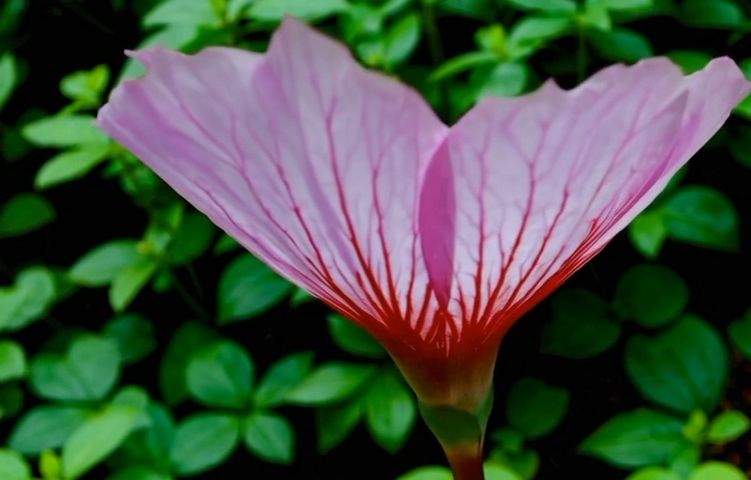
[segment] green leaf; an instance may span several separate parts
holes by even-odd
[[[709,187],[697,185],[683,187],[668,199],[662,207],[666,226],[672,238],[696,245],[730,251],[735,251],[738,247],[738,216],[732,202],[721,192]]]
[[[193,474],[208,470],[224,461],[230,455],[237,445],[240,434],[240,423],[237,418],[226,415],[211,413],[199,413],[189,417],[178,426],[169,456],[176,471],[182,475]]]
[[[248,16],[253,19],[257,20],[273,22],[281,21],[285,15],[290,15],[302,20],[317,21],[342,12],[349,8],[348,4],[343,0],[317,0],[314,2],[307,0],[256,0],[248,11]]]
[[[67,479],[76,479],[103,460],[119,446],[131,431],[141,411],[133,406],[119,405],[110,405],[97,414],[86,419],[84,423],[74,431],[65,442],[62,451],[63,476]]]
[[[454,478],[450,470],[445,467],[439,466],[424,466],[413,470],[397,478],[397,480],[453,480]]]
[[[356,392],[371,380],[375,371],[374,366],[335,362],[331,362],[319,366],[301,382],[288,392],[285,398],[287,402],[304,405],[324,405],[344,400]]]
[[[12,383],[10,384],[0,385],[0,420],[15,417],[20,412],[23,407],[24,397],[24,392],[18,384]]]
[[[658,256],[663,245],[669,234],[662,213],[659,209],[645,211],[634,219],[629,226],[628,231],[628,235],[634,246],[641,254],[650,259],[654,259]]]
[[[516,382],[510,391],[506,406],[506,416],[510,424],[530,439],[538,438],[547,434],[554,430],[562,420],[568,407],[570,395],[568,391],[561,388],[550,386],[537,379],[527,377]]]
[[[540,11],[548,13],[572,13],[576,11],[576,3],[571,0],[507,0],[507,3],[520,9],[528,11]]]
[[[169,412],[159,404],[151,402],[146,405],[142,419],[146,420],[143,426],[134,430],[118,451],[117,463],[124,465],[150,465],[162,471],[168,471],[170,467],[168,459],[168,454],[174,439],[175,431],[174,422]]]
[[[245,421],[243,434],[245,443],[250,451],[260,458],[275,463],[290,464],[294,457],[294,447],[295,437],[293,428],[286,419],[276,414],[264,412],[259,412],[250,415]]]
[[[14,341],[8,340],[0,340],[0,383],[18,379],[25,376],[27,367],[25,353],[21,345]]]
[[[91,401],[100,400],[105,397],[115,383],[119,375],[120,361],[117,346],[108,339],[91,335],[85,335],[74,340],[64,356],[50,353],[43,353],[34,358],[31,364],[30,373],[31,386],[42,397],[55,400],[70,401]]]
[[[102,333],[117,344],[122,362],[128,364],[136,362],[145,357],[156,348],[156,340],[154,336],[154,328],[152,322],[145,317],[141,315],[133,313],[127,313],[118,315],[109,321],[105,326]]]
[[[220,21],[209,1],[181,0],[167,0],[161,2],[143,17],[142,24],[145,27],[151,27],[163,25],[170,25],[205,26],[220,27]]]
[[[729,335],[734,345],[747,359],[751,359],[751,310],[749,310],[743,318],[733,321],[728,328]]]
[[[667,55],[673,63],[679,65],[685,74],[690,74],[702,69],[712,60],[712,56],[705,52],[694,50],[678,50],[668,53]]]
[[[661,265],[641,264],[632,267],[624,273],[617,286],[613,303],[614,310],[624,318],[632,319],[643,326],[652,328],[665,326],[676,318],[685,308],[688,302],[689,292],[686,284],[681,277],[671,270]]]
[[[483,469],[485,478],[485,480],[523,480],[515,472],[503,465],[497,464],[493,462],[485,462]]]
[[[452,77],[471,69],[478,67],[497,63],[500,61],[498,56],[495,52],[480,51],[476,52],[471,52],[459,55],[450,59],[442,64],[431,73],[429,77],[429,81],[436,82]]]
[[[55,156],[46,162],[40,169],[35,177],[34,184],[37,189],[43,189],[76,179],[85,175],[103,160],[105,159],[110,150],[110,145],[104,144],[85,144],[72,150],[65,151]]]
[[[525,64],[513,62],[507,62],[494,67],[479,83],[475,99],[476,101],[489,96],[501,97],[514,96],[523,92],[527,84],[529,76],[529,69]]]
[[[654,0],[599,0],[608,10],[647,10],[654,6]]]
[[[209,219],[203,214],[196,212],[191,212],[184,217],[169,247],[170,262],[180,265],[188,263],[197,258],[207,251],[213,241],[215,229]]]
[[[175,405],[187,398],[188,392],[185,377],[187,365],[192,353],[207,343],[213,341],[216,337],[215,333],[199,323],[191,322],[183,325],[175,332],[167,347],[161,362],[159,375],[161,392],[168,404]]]
[[[80,102],[82,105],[96,107],[99,103],[101,94],[108,84],[109,78],[109,68],[105,65],[99,65],[88,71],[81,71],[75,72],[64,77],[60,83],[60,90],[64,95],[73,100]]]
[[[316,420],[318,436],[318,448],[320,453],[326,453],[341,443],[352,431],[357,425],[364,413],[363,403],[356,400],[322,407],[316,411]]]
[[[13,285],[9,287],[0,287],[0,331],[9,330],[16,330],[22,328],[31,322],[42,317],[54,301],[56,292],[55,281],[51,273],[42,267],[30,267],[17,275]]]
[[[683,423],[677,419],[664,413],[646,409],[638,409],[633,411],[620,414],[602,425],[581,444],[580,449],[583,453],[597,457],[613,465],[625,468],[633,468],[666,463],[689,443],[683,436]]]
[[[16,86],[18,81],[17,67],[15,58],[9,53],[4,53],[0,58],[0,111],[9,98],[12,92]]]
[[[141,257],[137,249],[137,244],[136,240],[123,239],[119,240],[113,240],[97,246],[78,259],[71,268],[68,275],[71,280],[80,285],[95,287],[107,285],[126,269],[137,262]]]
[[[751,422],[747,416],[742,412],[735,410],[727,410],[716,416],[710,423],[707,432],[706,437],[709,442],[717,444],[723,444],[731,442],[748,432],[751,427]]]
[[[47,449],[54,449],[60,447],[67,439],[85,420],[90,413],[84,408],[53,405],[43,405],[32,409],[25,414],[15,426],[8,442],[10,447],[26,455],[36,455]]]
[[[729,355],[719,334],[709,325],[696,317],[688,316],[667,331],[653,337],[636,336],[630,339],[626,348],[625,362],[626,370],[635,386],[644,397],[660,405],[686,414],[698,409],[710,412],[715,408],[723,392],[729,369]]]
[[[152,277],[156,271],[158,264],[156,260],[141,256],[138,260],[119,272],[112,282],[109,292],[109,302],[113,309],[118,312],[124,310],[132,301],[137,296],[140,291]]]
[[[243,254],[235,259],[224,271],[219,282],[218,299],[219,323],[224,324],[256,316],[277,304],[291,292],[293,287],[289,283],[274,272],[257,259],[247,254]]]
[[[275,363],[268,369],[255,390],[254,397],[254,404],[258,407],[266,408],[278,405],[284,402],[287,393],[297,385],[308,375],[312,368],[313,364],[313,354],[310,352],[300,352],[283,358]]]
[[[686,0],[683,5],[681,19],[687,24],[697,27],[705,28],[734,29],[742,26],[745,21],[745,16],[739,6],[731,0]]]
[[[19,453],[9,449],[4,448],[0,448],[0,477],[4,480],[31,480],[32,478],[30,468],[24,459]]]
[[[406,61],[413,52],[419,43],[421,32],[421,27],[420,18],[416,13],[411,13],[398,20],[387,32],[385,38],[385,42],[384,61],[387,66],[393,67]]]
[[[608,60],[632,63],[637,61],[654,55],[653,50],[649,41],[646,37],[634,31],[619,27],[609,31],[594,30],[589,33],[592,37],[593,45],[600,55]]]
[[[411,392],[394,370],[389,369],[380,373],[373,381],[363,398],[367,425],[371,434],[378,444],[391,453],[396,453],[405,443],[415,423],[417,411],[415,400]]]
[[[228,341],[217,341],[193,352],[187,365],[186,380],[188,389],[195,399],[208,406],[232,408],[241,408],[247,405],[250,399],[254,370],[251,360],[246,351],[236,344]]]
[[[369,358],[385,358],[387,354],[381,345],[369,335],[366,331],[349,320],[338,314],[331,314],[327,318],[330,335],[338,347],[347,352],[357,356],[361,356]]]
[[[108,477],[107,480],[171,480],[171,477],[165,474],[159,472],[148,467],[140,466],[130,466]]]
[[[621,328],[620,324],[612,319],[607,303],[589,291],[581,289],[566,289],[557,294],[552,300],[552,319],[544,325],[542,336],[542,352],[567,358],[580,359],[590,358],[607,350],[614,345],[620,335]]]
[[[511,58],[518,59],[531,55],[552,39],[556,38],[568,32],[574,25],[572,19],[567,17],[527,16],[516,23],[511,30],[509,37],[509,46],[508,48]]]
[[[639,470],[628,476],[626,480],[681,480],[681,477],[672,471],[662,467],[651,466]]]
[[[33,121],[23,127],[22,134],[27,141],[39,147],[55,147],[59,148],[75,146],[86,144],[97,144],[108,143],[108,137],[95,126],[95,118],[89,115],[75,114],[60,114]]]
[[[54,220],[56,216],[54,208],[49,202],[39,195],[27,193],[22,193],[13,197],[4,204],[0,210],[0,239],[25,234],[38,229],[46,225]]]
[[[687,480],[747,480],[748,478],[744,473],[735,466],[728,463],[716,461],[710,461],[702,464],[693,471]]]

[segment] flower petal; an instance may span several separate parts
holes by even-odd
[[[486,339],[501,334],[511,323],[590,259],[665,187],[671,176],[712,136],[750,87],[731,60],[715,60],[703,71],[686,78],[667,59],[651,59],[631,67],[615,66],[605,69],[569,93],[550,82],[530,96],[510,99],[488,99],[479,104],[455,125],[427,171],[420,206],[420,230],[434,233],[422,237],[430,280],[439,298],[453,298],[449,308],[456,330]],[[452,253],[438,256],[430,253],[434,248]],[[454,274],[447,282],[446,271]]]
[[[192,57],[156,48],[134,54],[149,67],[145,77],[119,86],[98,118],[101,127],[142,159],[184,197],[266,263],[372,330],[386,322],[403,322],[418,315],[428,283],[417,237],[416,205],[425,168],[447,130],[416,92],[386,77],[361,69],[344,47],[289,17],[275,34],[265,57],[230,49],[208,49]]]

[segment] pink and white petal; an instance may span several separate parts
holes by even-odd
[[[374,331],[387,322],[409,323],[423,306],[428,281],[417,238],[417,204],[422,176],[434,151],[448,132],[416,92],[384,76],[362,70],[344,47],[289,17],[274,35],[267,55],[261,56],[230,49],[208,49],[192,57],[155,48],[134,54],[148,65],[147,75],[118,87],[98,117],[101,127],[142,159],[182,195],[256,255],[281,273]]]
[[[666,59],[651,59],[630,67],[617,65],[603,70],[572,91],[563,91],[551,82],[529,96],[511,99],[488,99],[480,103],[454,126],[427,173],[420,206],[420,226],[434,235],[422,237],[427,251],[437,244],[452,254],[438,258],[425,254],[429,276],[439,298],[450,298],[449,310],[459,342],[464,334],[490,340],[591,258],[659,193],[674,173],[710,138],[749,89],[737,67],[729,60],[718,60],[691,77],[685,77]],[[454,274],[450,283],[442,276],[448,271]],[[439,223],[450,228],[438,229]]]

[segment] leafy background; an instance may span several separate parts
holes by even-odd
[[[122,56],[123,48],[159,43],[190,52],[217,43],[262,51],[284,12],[294,13],[348,44],[362,63],[397,77],[419,89],[446,121],[453,121],[484,95],[521,95],[551,76],[568,88],[610,62],[634,62],[651,55],[668,55],[688,73],[702,67],[711,57],[730,54],[751,76],[751,4],[742,0],[228,0],[5,0],[0,7],[0,439],[0,478],[155,480],[186,477],[207,478],[277,478],[450,480],[437,444],[417,418],[414,399],[381,349],[368,336],[268,270],[175,195],[133,157],[93,127],[92,116],[115,84],[141,70]],[[751,470],[751,320],[748,277],[751,192],[751,100],[745,101],[711,143],[675,179],[668,190],[592,263],[510,331],[502,347],[496,374],[497,393],[487,446],[487,478],[498,480],[589,478],[644,480],[742,480]]]

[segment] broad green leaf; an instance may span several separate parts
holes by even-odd
[[[411,392],[394,370],[389,369],[379,373],[363,396],[366,422],[371,434],[378,444],[391,453],[396,453],[404,444],[415,423],[417,412],[415,400]]]
[[[167,347],[161,362],[159,375],[160,379],[160,390],[167,403],[171,405],[177,404],[189,396],[185,380],[187,365],[192,353],[216,338],[216,334],[199,323],[191,322],[183,325],[174,333]]]
[[[730,337],[734,345],[747,359],[751,359],[751,309],[742,318],[734,321],[729,325],[728,332]]]
[[[746,19],[742,9],[733,0],[686,0],[683,4],[681,19],[686,23],[692,26],[706,28],[734,29],[742,26]]]
[[[142,22],[143,26],[148,27],[163,25],[180,25],[197,26],[201,25],[205,26],[218,27],[220,24],[220,20],[217,16],[209,1],[203,0],[199,1],[193,0],[167,0],[161,2],[144,16]]]
[[[331,314],[327,318],[330,335],[338,347],[347,352],[357,356],[361,356],[371,358],[385,358],[386,354],[385,350],[365,330],[338,314]]]
[[[528,11],[540,11],[548,13],[572,13],[576,11],[576,3],[571,0],[507,0],[507,3],[521,9]]]
[[[39,189],[43,189],[79,178],[85,175],[103,160],[105,159],[110,150],[110,146],[104,143],[100,144],[96,143],[94,144],[85,144],[71,150],[65,151],[53,157],[44,164],[37,173],[34,182],[35,187]]]
[[[634,246],[641,254],[650,259],[657,258],[663,245],[669,234],[662,213],[659,209],[645,211],[634,219],[630,224],[628,230],[628,235]]]
[[[33,359],[30,370],[30,383],[36,393],[45,398],[66,401],[90,401],[101,400],[110,390],[119,376],[120,362],[117,346],[107,338],[85,335],[74,340],[64,355],[49,353],[42,353]]]
[[[145,317],[141,315],[133,313],[126,313],[118,315],[109,321],[105,326],[102,332],[104,336],[112,340],[117,344],[122,362],[127,364],[137,362],[150,353],[156,348],[156,342],[153,323]]]
[[[287,402],[305,405],[322,405],[329,404],[346,399],[372,380],[375,369],[372,365],[365,365],[336,362],[331,362],[322,365],[313,370],[306,378],[287,393],[285,398]]]
[[[123,239],[110,241],[94,248],[78,259],[69,272],[69,278],[74,282],[80,285],[94,287],[107,285],[128,267],[136,263],[141,257],[137,249],[137,244],[136,240]]]
[[[287,393],[303,380],[307,376],[311,370],[313,365],[313,354],[310,352],[300,352],[285,357],[271,365],[263,377],[259,382],[254,394],[254,404],[258,407],[271,407],[283,403]]]
[[[485,478],[485,480],[522,480],[520,476],[505,466],[492,462],[485,462],[483,469]]]
[[[662,467],[651,466],[639,470],[628,476],[626,480],[682,480],[675,472]]]
[[[711,61],[712,57],[711,55],[702,51],[694,50],[678,50],[667,53],[667,55],[673,63],[679,65],[685,74],[690,74],[702,69]]]
[[[318,436],[318,448],[320,453],[326,453],[341,443],[353,430],[363,416],[364,410],[362,402],[354,400],[320,408],[316,410],[316,420]]]
[[[256,412],[245,419],[243,437],[248,449],[258,457],[273,463],[288,464],[292,462],[294,455],[295,434],[291,424],[284,418],[276,414],[264,412]]]
[[[516,382],[510,391],[506,406],[506,416],[510,424],[530,439],[538,438],[547,434],[554,430],[562,420],[568,407],[570,395],[568,391],[561,388],[550,386],[537,379],[527,377]]]
[[[15,58],[9,53],[4,53],[0,58],[0,111],[10,97],[18,81],[17,67]]]
[[[171,477],[166,474],[157,471],[151,468],[143,466],[129,466],[108,477],[107,480],[171,480]]]
[[[96,127],[92,116],[80,114],[60,114],[33,121],[23,127],[22,134],[27,141],[39,147],[56,147],[61,148],[89,144],[96,144],[109,143],[106,135]]]
[[[425,466],[413,470],[397,478],[397,480],[453,480],[454,478],[451,472],[448,468],[440,466]]]
[[[608,350],[620,337],[621,325],[613,319],[608,306],[604,301],[589,291],[581,289],[567,289],[562,291],[553,298],[552,305],[552,318],[543,326],[542,341],[542,352],[568,358],[581,359],[589,358]]]
[[[286,15],[290,15],[302,20],[317,21],[342,12],[349,8],[348,3],[344,0],[317,0],[314,2],[307,0],[258,0],[253,3],[248,12],[248,16],[253,19],[257,20],[274,22],[279,21]]]
[[[509,53],[512,59],[519,59],[530,55],[540,48],[549,41],[566,33],[574,26],[572,19],[565,17],[531,16],[526,16],[516,23],[511,30],[509,37]]]
[[[67,479],[74,479],[79,477],[103,460],[119,446],[131,431],[140,413],[139,409],[132,406],[118,405],[109,405],[100,412],[86,419],[83,424],[75,430],[65,442],[62,451],[63,476]]]
[[[85,420],[90,412],[84,408],[53,405],[43,405],[28,411],[18,422],[15,426],[8,441],[10,447],[26,455],[36,455],[47,449],[54,449],[60,447],[67,439]]]
[[[248,254],[243,254],[234,260],[224,271],[219,282],[218,297],[219,323],[224,324],[252,317],[265,311],[277,304],[292,291],[292,285],[278,275],[257,259]]]
[[[0,287],[0,331],[9,330],[16,330],[22,328],[31,322],[41,318],[51,305],[55,298],[56,291],[55,280],[51,273],[43,267],[31,267],[18,274],[15,279],[14,284],[8,287]]]
[[[140,257],[137,261],[131,264],[117,274],[113,280],[109,292],[109,302],[113,309],[118,312],[123,310],[133,301],[140,291],[152,277],[156,271],[158,264],[155,259],[144,257]]]
[[[0,207],[0,239],[25,234],[31,232],[40,228],[53,221],[56,216],[54,208],[49,202],[39,195],[28,193],[22,193],[13,197]]]
[[[184,217],[173,239],[169,246],[169,255],[171,263],[180,264],[185,264],[197,258],[207,251],[213,241],[215,229],[209,219],[203,214],[196,212],[191,212]]]
[[[609,60],[627,62],[632,63],[637,61],[654,55],[653,50],[649,41],[646,37],[634,31],[619,27],[607,32],[597,30],[591,32],[593,45],[600,55]]]
[[[390,28],[385,37],[384,59],[387,66],[392,67],[400,64],[407,60],[417,46],[420,39],[421,31],[421,25],[419,15],[412,13],[403,17],[399,20]]]
[[[0,477],[4,480],[30,480],[32,479],[30,467],[19,453],[9,449],[4,448],[0,448]]]
[[[707,323],[693,316],[687,316],[664,333],[652,337],[638,336],[631,338],[626,347],[625,364],[626,370],[635,386],[644,397],[660,405],[686,414],[698,409],[710,412],[715,408],[723,392],[729,369],[729,355],[720,335]]]
[[[0,340],[0,383],[18,379],[23,377],[26,373],[26,358],[24,350],[17,342],[10,340]]]
[[[666,463],[689,443],[683,436],[683,422],[664,413],[646,409],[639,409],[621,414],[609,420],[588,437],[579,447],[581,452],[597,457],[613,465],[625,468],[633,468]]]
[[[728,463],[716,461],[709,461],[698,466],[691,474],[687,480],[748,480],[748,477],[736,466]]]
[[[78,101],[84,106],[89,106],[96,107],[99,103],[101,94],[106,87],[109,80],[109,68],[105,65],[99,65],[88,71],[81,71],[75,72],[64,77],[60,83],[60,89],[62,93],[70,99]]]
[[[748,432],[751,427],[751,422],[747,416],[743,412],[735,410],[728,410],[719,414],[711,421],[707,430],[706,437],[709,442],[718,444],[722,444],[730,442],[738,438]]]
[[[665,326],[676,318],[687,306],[689,294],[688,287],[681,277],[671,270],[661,265],[641,264],[632,267],[624,273],[617,286],[613,303],[614,310],[624,318],[632,319],[643,326],[652,328]]]
[[[668,199],[662,208],[666,226],[672,238],[701,246],[714,248],[722,250],[735,251],[738,247],[738,216],[732,202],[721,192],[709,187],[697,185],[684,186]]]
[[[177,473],[184,475],[195,474],[209,469],[219,464],[227,458],[235,448],[238,442],[240,434],[240,423],[237,418],[226,415],[211,413],[200,413],[191,416],[178,425],[169,457]]]
[[[168,410],[159,404],[151,402],[145,408],[143,416],[146,420],[145,425],[134,430],[125,442],[120,448],[116,459],[118,464],[127,465],[141,464],[154,466],[161,471],[169,471],[169,466],[168,454],[174,439],[175,431],[175,424]]]
[[[213,407],[241,408],[247,405],[250,400],[254,370],[251,360],[246,351],[236,344],[228,341],[217,341],[203,347],[199,350],[193,352],[187,365],[186,376],[187,387],[192,396],[205,405]]]

